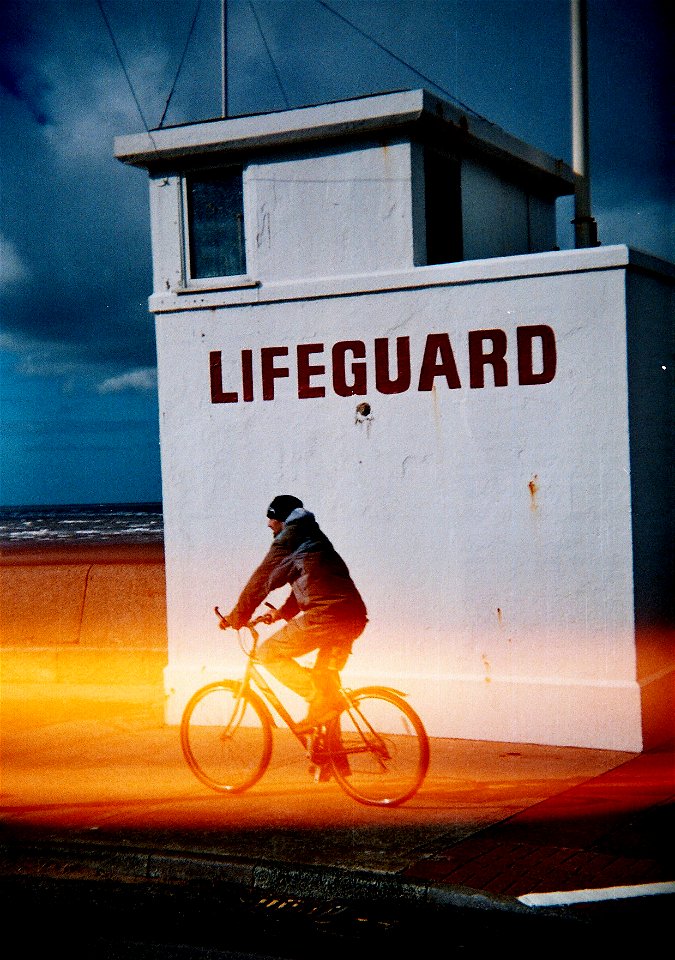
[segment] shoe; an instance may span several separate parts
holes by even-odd
[[[343,707],[342,700],[336,696],[332,697],[317,697],[311,701],[307,715],[305,719],[299,723],[296,729],[299,734],[307,733],[319,726],[327,724],[338,716]]]

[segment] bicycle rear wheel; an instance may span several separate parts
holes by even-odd
[[[327,732],[333,774],[343,790],[357,801],[367,805],[396,806],[408,801],[420,788],[428,771],[430,753],[428,737],[422,722],[416,712],[400,695],[386,688],[371,687],[358,689],[349,694],[350,704],[330,726]]]
[[[182,716],[180,734],[182,751],[188,766],[200,781],[215,791],[237,793],[245,791],[260,779],[269,765],[272,751],[272,721],[267,708],[254,691],[248,691],[242,698],[238,694],[240,684],[234,681],[226,680],[210,684],[198,690],[187,703]]]

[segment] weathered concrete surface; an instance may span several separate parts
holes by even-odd
[[[15,685],[51,684],[62,690],[64,685],[130,685],[138,695],[140,687],[161,687],[167,645],[164,561],[162,545],[110,547],[84,545],[76,547],[5,548],[0,555],[0,663],[3,681]]]

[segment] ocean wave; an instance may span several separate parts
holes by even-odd
[[[41,507],[0,507],[0,544],[67,542],[78,543],[142,543],[163,542],[163,520],[161,504],[98,504],[94,505],[61,505]]]

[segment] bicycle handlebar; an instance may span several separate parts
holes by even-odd
[[[269,623],[270,621],[266,618],[269,616],[264,614],[250,621],[245,625],[250,629],[260,623]],[[231,625],[225,616],[219,610],[218,606],[214,606],[214,611],[220,620],[221,624],[225,626],[231,626]],[[271,610],[276,612],[276,607],[272,604],[266,601],[265,604]]]

